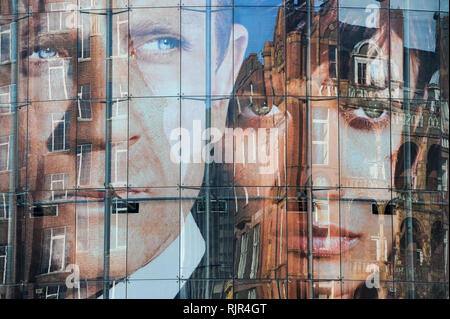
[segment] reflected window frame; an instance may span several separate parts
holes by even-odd
[[[10,24],[6,24],[4,25],[0,25],[0,65],[2,64],[6,64],[11,63],[12,48],[11,41],[12,43],[11,34],[11,26]],[[5,42],[9,43],[8,47],[8,51],[5,50],[6,56],[6,58],[4,58],[4,49],[2,45],[2,43],[6,43]]]
[[[7,252],[7,246],[5,245],[1,245],[0,248],[0,266],[1,264],[2,268],[0,268],[0,284],[5,284],[6,282],[6,276]]]
[[[0,172],[7,171],[9,171],[9,162],[10,140],[10,136],[8,135],[6,136],[1,136],[0,139]]]
[[[91,177],[92,155],[92,144],[89,143],[77,145],[77,187],[83,186],[90,185],[91,181]]]
[[[91,121],[92,119],[92,113],[91,92],[91,88],[90,84],[86,84],[82,85],[79,85],[79,89],[77,102],[78,108],[78,121]]]
[[[7,114],[11,113],[11,85],[6,85],[4,86],[0,86],[0,114]]]
[[[67,245],[66,238],[68,234],[68,226],[59,227],[49,228],[43,230],[43,257],[42,262],[44,261],[47,256],[44,256],[45,253],[48,252],[48,266],[43,264],[43,274],[49,274],[57,272],[61,272],[64,271],[67,263],[66,260],[68,256],[66,254]],[[62,244],[60,254],[61,252],[61,265],[57,265],[56,270],[52,270],[53,264],[53,249],[54,243],[58,240],[62,240]],[[62,234],[58,234],[54,235],[55,231],[60,231],[63,230]],[[46,244],[48,244],[48,250],[45,247]]]

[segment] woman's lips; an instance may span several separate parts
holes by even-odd
[[[361,234],[351,232],[345,229],[332,224],[326,225],[313,225],[312,244],[312,252],[314,257],[329,257],[338,255],[353,248],[360,242]],[[290,247],[300,250],[301,254],[306,256],[308,249],[308,239],[306,233],[295,236],[290,237]]]

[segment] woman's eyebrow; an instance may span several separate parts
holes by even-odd
[[[35,37],[34,41],[35,43],[35,47],[40,46],[43,44],[50,44],[59,45],[73,42],[76,43],[76,39],[67,36],[67,34],[50,34],[44,33]]]

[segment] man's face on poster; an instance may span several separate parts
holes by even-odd
[[[190,132],[197,128],[203,133],[205,126],[206,72],[206,21],[205,12],[180,9],[177,1],[162,1],[151,1],[152,8],[141,8],[120,13],[114,11],[112,49],[112,91],[113,101],[111,123],[111,183],[117,197],[139,201],[139,212],[135,214],[111,214],[111,278],[121,278],[136,271],[154,259],[171,244],[178,235],[185,218],[190,211],[202,184],[204,172],[204,162],[178,163],[171,158],[171,150],[179,137],[172,132],[181,127]],[[71,147],[91,144],[89,155],[91,169],[90,182],[86,185],[79,186],[82,154],[72,149],[59,153],[58,162],[49,169],[55,173],[69,173],[65,188],[78,189],[64,194],[64,199],[76,200],[77,204],[71,206],[78,212],[89,211],[87,249],[77,249],[75,264],[79,265],[82,278],[92,279],[102,277],[103,253],[103,223],[104,207],[102,199],[105,176],[105,103],[105,79],[104,75],[106,34],[104,15],[96,15],[94,9],[89,13],[81,13],[78,19],[80,26],[86,18],[98,22],[99,30],[90,30],[92,54],[87,59],[75,51],[77,27],[58,34],[49,34],[44,27],[39,28],[45,14],[34,14],[31,27],[37,28],[34,50],[29,56],[31,101],[57,100],[56,95],[69,99],[78,96],[83,100],[83,92],[76,91],[77,72],[91,75],[90,81],[78,76],[79,87],[83,82],[91,84],[92,115],[88,121],[80,119],[80,105],[71,101],[45,102],[39,107],[30,107],[30,143],[38,173],[35,180],[37,190],[45,189],[43,170],[59,127],[48,122],[49,113],[58,113],[61,118],[68,110],[77,113],[75,133],[71,130],[69,143]],[[217,13],[212,13],[211,52],[211,96],[227,97],[232,91],[232,84],[246,48],[247,32],[242,26],[234,25]],[[224,130],[228,100],[212,101],[211,114],[211,126]],[[201,153],[202,145],[199,140],[200,145],[193,143],[182,152],[189,152],[191,160]],[[135,7],[149,7],[149,1],[137,0],[131,4]],[[60,78],[49,81],[50,77],[58,72],[58,66],[63,71]],[[78,35],[82,38],[87,27],[78,27]],[[184,5],[203,5],[198,1],[185,1]],[[46,192],[47,201],[53,199],[53,192]],[[92,69],[88,73],[84,67],[88,62]],[[188,200],[177,200],[179,196],[192,198]],[[78,52],[83,42],[78,41]],[[228,32],[216,32],[227,28]],[[194,7],[201,10],[205,7]]]

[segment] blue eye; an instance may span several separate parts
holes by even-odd
[[[157,40],[158,42],[158,49],[163,50],[170,50],[180,46],[180,41],[174,38],[161,38]]]
[[[50,48],[45,48],[47,49],[42,49],[37,52],[39,58],[45,59],[53,57],[56,55],[56,51]]]

